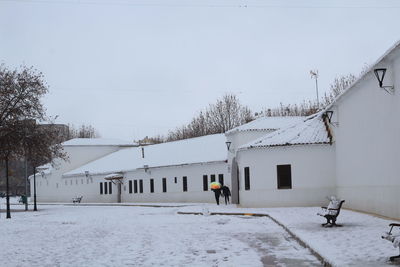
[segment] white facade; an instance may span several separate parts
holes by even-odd
[[[209,186],[212,174],[217,182],[222,175],[225,184],[230,186],[227,173],[226,162],[222,162],[195,164],[177,166],[173,166],[157,168],[151,168],[146,171],[142,170],[137,170],[127,173],[124,177],[124,182],[122,196],[122,202],[201,202],[199,203],[215,202],[214,195],[210,190]],[[187,177],[187,191],[183,191],[183,177]],[[154,180],[154,192],[150,193],[150,179]],[[203,187],[203,176],[207,175],[206,192]],[[140,192],[139,180],[143,180],[143,193]],[[163,178],[166,178],[166,192],[163,192]],[[136,180],[138,184],[138,192],[135,194],[134,181]],[[132,193],[130,193],[129,186],[129,181],[132,181]]]
[[[70,186],[81,184],[78,189],[86,187],[86,190],[90,190],[89,184],[93,181],[84,177],[82,184],[82,179],[78,180],[66,180],[62,178],[62,175],[67,172],[77,168],[83,165],[96,160],[117,151],[123,147],[129,146],[126,144],[122,145],[109,144],[99,145],[81,144],[69,142],[66,142],[63,147],[64,151],[68,155],[68,159],[65,161],[56,159],[54,163],[54,168],[50,167],[48,170],[39,171],[36,175],[36,184],[37,200],[41,202],[66,201],[70,201],[72,197],[77,196],[75,190],[71,190]],[[31,178],[31,196],[33,196],[33,175]],[[83,141],[78,139],[77,139],[74,141]]]
[[[400,219],[400,118],[400,58],[399,45],[397,45],[343,95],[337,100],[331,108],[334,112],[333,127],[336,143],[337,193],[340,198],[346,199],[346,207],[358,210],[366,211]],[[373,72],[374,68],[388,68],[382,85],[394,85],[394,94],[389,93],[379,87],[378,81]]]
[[[77,140],[65,146],[71,161],[60,164],[58,168],[45,172],[37,177],[37,193],[39,201],[55,201],[70,202],[73,197],[82,195],[84,202],[213,202],[212,192],[203,190],[203,176],[207,175],[208,185],[211,175],[224,176],[224,183],[231,187],[233,202],[249,207],[298,206],[319,206],[327,203],[326,197],[333,195],[345,200],[345,207],[370,212],[395,218],[400,218],[400,84],[400,42],[392,48],[367,72],[325,110],[306,118],[298,117],[262,118],[228,131],[225,135],[213,135],[143,147],[125,148],[123,143],[111,145],[107,142],[84,144]],[[291,175],[291,189],[278,189],[277,165],[290,165]],[[104,184],[111,185],[104,178],[111,173],[120,173],[123,182],[119,199],[118,186],[111,183],[112,194],[105,193]],[[379,88],[374,72],[377,67],[387,69],[383,85],[394,86],[394,92],[389,88]],[[130,193],[129,181],[135,181],[143,183],[143,193]],[[244,170],[247,166],[249,173],[250,189],[245,190]],[[183,191],[183,177],[187,177],[187,191]],[[162,181],[165,177],[167,192],[162,192]],[[333,111],[332,121],[328,120],[326,111]],[[154,179],[154,192],[150,192],[150,179]],[[231,145],[228,152],[225,142]],[[101,195],[100,182],[104,190]]]
[[[250,207],[316,206],[326,205],[327,200],[326,196],[335,195],[336,190],[335,183],[335,152],[334,147],[327,145],[300,145],[298,146],[281,146],[269,148],[258,148],[240,151],[238,153],[237,159],[239,171],[239,198],[241,206]],[[291,181],[292,185],[290,189],[278,189],[277,165],[291,165]],[[249,168],[250,188],[245,191],[244,170],[245,166]]]

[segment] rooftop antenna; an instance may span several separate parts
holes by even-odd
[[[315,78],[316,88],[317,103],[317,107],[319,111],[320,106],[319,101],[318,84],[318,76],[319,78],[318,70],[310,70],[311,79]]]

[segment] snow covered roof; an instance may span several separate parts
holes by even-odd
[[[296,116],[274,117],[268,117],[264,116],[256,119],[250,122],[237,127],[230,130],[226,132],[226,134],[230,134],[241,131],[260,131],[275,130],[283,128],[303,120],[304,118],[305,117]]]
[[[62,143],[63,146],[134,146],[138,144],[131,142],[117,139],[99,138],[75,138]]]
[[[322,118],[322,112],[303,118],[303,120],[288,127],[270,133],[258,139],[240,147],[239,150],[249,149],[254,148],[261,148],[279,146],[299,145],[312,144],[330,144],[331,140],[327,129],[325,123]]]
[[[215,134],[206,136],[177,141],[139,147],[125,148],[78,168],[64,174],[64,176],[71,176],[83,174],[87,171],[91,174],[101,174],[128,171],[146,167],[150,168],[155,167],[169,166],[189,164],[224,161],[227,160],[227,154],[224,134]],[[144,150],[144,158],[142,158],[142,147]]]

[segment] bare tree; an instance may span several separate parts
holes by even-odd
[[[66,158],[61,151],[61,147],[56,138],[60,132],[52,131],[52,127],[38,127],[35,121],[47,121],[46,114],[41,102],[41,98],[48,90],[42,74],[34,69],[23,66],[20,69],[12,70],[7,69],[4,65],[0,65],[0,72],[0,158],[4,163],[5,167],[7,206],[7,218],[11,218],[10,212],[9,193],[9,161],[13,159],[19,159],[27,156],[34,164],[38,164],[42,162],[49,161],[54,157]]]
[[[170,131],[166,139],[167,141],[171,141],[184,139],[218,133],[223,133],[233,128],[248,122],[254,119],[249,108],[240,104],[239,100],[234,94],[226,94],[214,104],[210,104],[205,110],[200,112],[189,124],[179,127],[172,131]]]
[[[315,113],[319,110],[317,101],[307,101],[303,100],[303,102],[299,104],[286,104],[280,103],[280,106],[275,108],[267,108],[263,111],[259,113],[256,113],[256,115],[263,116],[307,116]],[[341,94],[354,83],[357,78],[358,77],[352,74],[337,76],[331,84],[328,92],[324,94],[321,103],[321,108],[325,108],[330,104]],[[364,67],[360,75],[364,73],[367,67]]]
[[[69,138],[67,139],[80,138],[96,138],[100,137],[100,135],[98,131],[91,125],[87,125],[83,124],[81,125],[77,128],[75,128],[75,126],[71,124],[72,125],[68,125],[69,127],[69,135],[68,133]]]

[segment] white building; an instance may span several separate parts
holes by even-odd
[[[210,192],[209,183],[213,181],[219,181],[230,186],[230,181],[227,177],[225,138],[223,134],[218,134],[184,140],[140,147],[131,147],[121,146],[112,150],[105,150],[108,146],[93,145],[100,151],[96,158],[92,156],[90,161],[88,156],[77,166],[71,167],[70,163],[60,163],[58,168],[53,168],[42,177],[38,174],[37,187],[38,201],[44,201],[71,202],[72,198],[79,196],[83,196],[82,202],[213,202],[213,196]],[[93,147],[85,143],[85,140],[73,140],[63,144],[70,158],[74,158],[74,163],[79,160],[76,153],[88,154],[87,149],[92,151]],[[102,139],[86,139],[88,143],[97,144],[102,143]],[[75,150],[71,150],[71,144],[80,143],[74,146]]]
[[[326,109],[310,117],[277,117],[261,118],[231,130],[226,133],[142,147],[122,142],[95,139],[73,140],[63,143],[71,162],[60,162],[58,167],[43,171],[37,181],[38,201],[70,201],[74,197],[82,195],[85,202],[213,202],[208,186],[210,182],[220,179],[231,188],[233,202],[250,207],[293,206],[305,206],[326,204],[326,196],[335,195],[346,200],[345,207],[400,219],[400,118],[400,42],[390,49],[361,77]],[[386,72],[382,84],[378,84],[375,69],[381,81],[383,68]]]
[[[48,164],[38,168],[38,173],[36,176],[36,182],[37,200],[43,202],[62,201],[71,200],[70,195],[74,195],[74,190],[71,190],[71,186],[80,184],[81,186],[93,183],[92,179],[83,179],[79,181],[68,181],[61,179],[62,175],[67,172],[95,160],[124,148],[136,146],[138,145],[115,139],[95,139],[77,138],[64,142],[63,145],[64,150],[68,156],[68,161],[63,161],[56,159],[52,167]],[[31,196],[33,196],[33,179],[31,179]]]
[[[239,196],[240,204],[247,207],[284,206],[312,206],[325,204],[327,196],[335,195],[335,152],[326,122],[320,113],[301,120],[288,127],[275,131],[247,144],[240,146],[236,155],[239,173]]]
[[[231,183],[232,203],[240,204],[239,195],[239,179],[236,156],[238,148],[243,145],[249,142],[257,139],[267,134],[275,131],[279,129],[287,127],[297,122],[302,121],[303,117],[292,117],[289,116],[285,117],[261,117],[253,121],[230,130],[225,133],[226,137],[227,146],[229,147],[228,160],[228,171],[231,175]]]
[[[326,204],[324,197],[334,194],[346,200],[345,207],[400,219],[400,116],[400,43],[397,43],[384,54],[379,60],[328,107],[314,117],[310,117],[302,123],[284,128],[279,131],[267,134],[259,139],[244,145],[238,142],[232,155],[233,163],[237,161],[239,173],[237,180],[233,170],[232,179],[239,182],[239,200],[241,205],[250,206],[301,206]],[[287,178],[291,174],[291,183],[283,177],[285,185],[290,184],[288,189],[279,188],[280,173]],[[382,80],[383,71],[386,71],[382,84],[379,84],[378,78]],[[246,179],[250,181],[250,188],[246,191]]]
[[[400,219],[400,88],[400,43],[397,43],[384,54],[377,62],[327,109],[333,111],[332,126],[335,138],[336,154],[336,173],[337,193],[340,198],[346,199],[346,207],[358,210],[366,211]],[[377,78],[373,72],[377,69],[386,69],[383,84],[387,88],[380,88]]]

